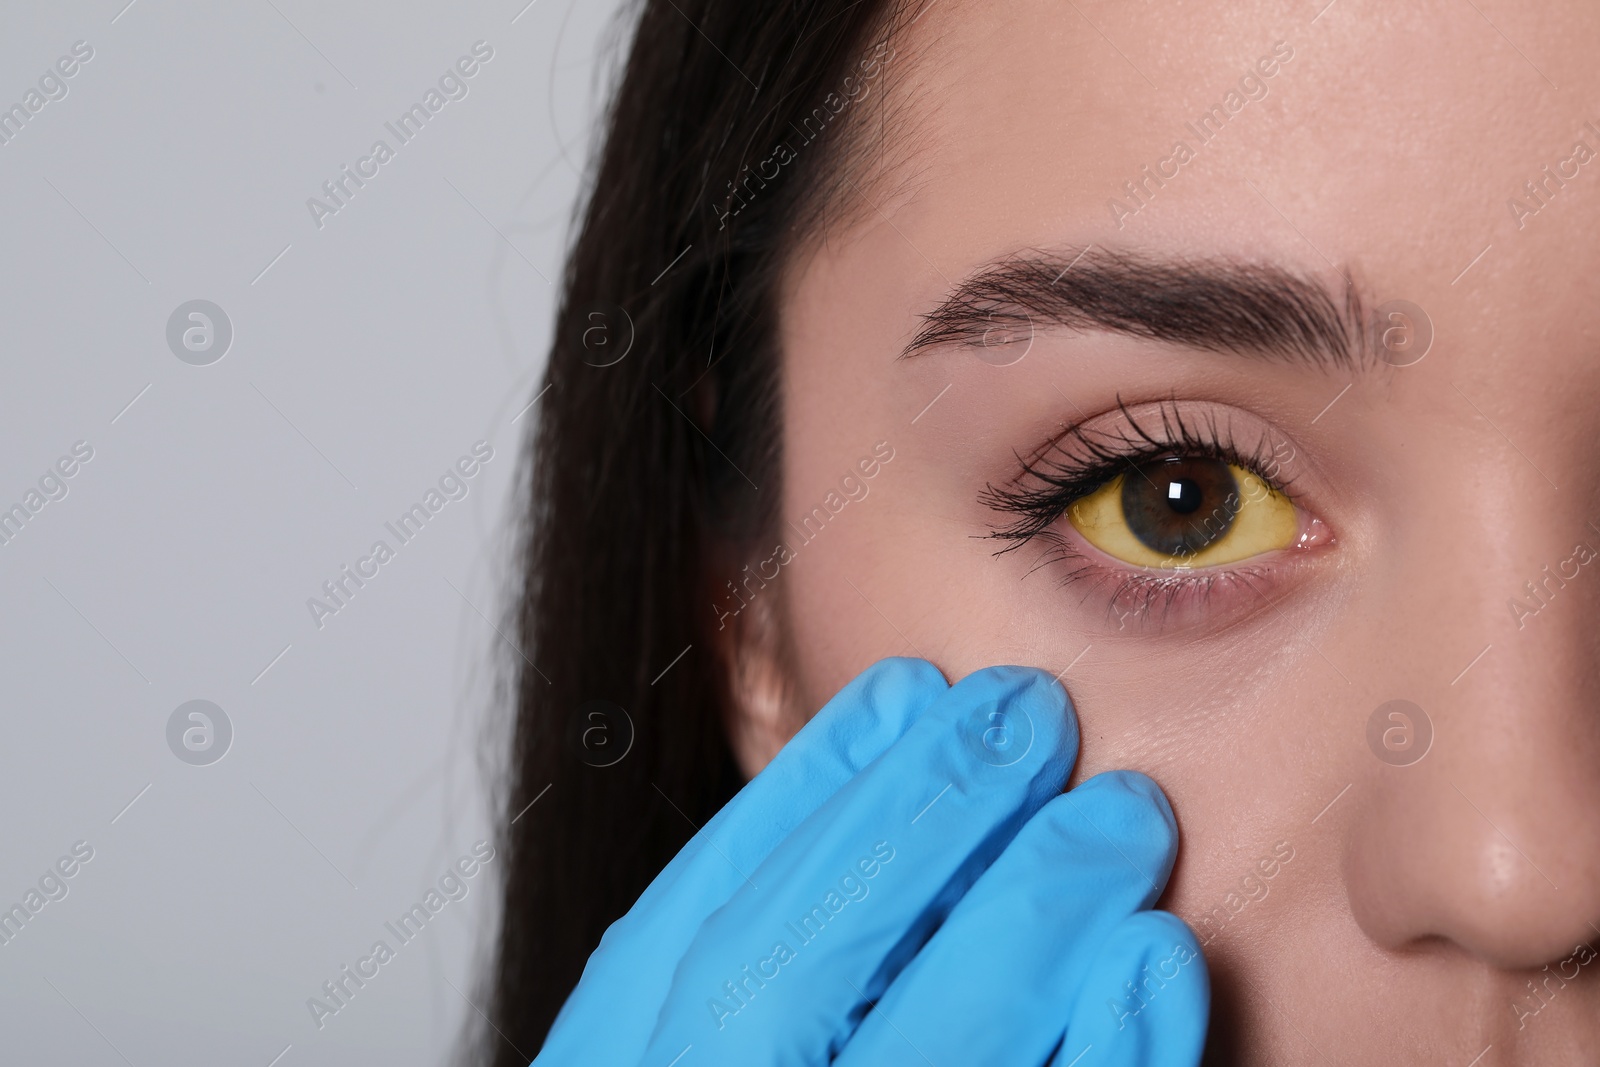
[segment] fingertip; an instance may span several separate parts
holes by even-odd
[[[1117,975],[1124,981],[1137,975],[1151,975],[1160,980],[1153,988],[1178,994],[1168,1007],[1204,1010],[1209,1006],[1209,974],[1198,938],[1187,924],[1172,912],[1151,909],[1134,912],[1117,924],[1100,952],[1097,967],[1105,980]]]
[[[1162,790],[1150,777],[1137,771],[1121,769],[1099,773],[1067,793],[1085,807],[1085,814],[1107,836],[1122,843],[1128,854],[1137,856],[1148,866],[1141,868],[1152,884],[1153,895],[1146,903],[1151,905],[1165,888],[1176,861],[1179,841],[1178,829],[1173,811]]]
[[[809,796],[819,781],[847,781],[903,738],[929,707],[950,689],[939,669],[924,659],[892,657],[878,660],[861,671],[808,720],[741,792],[741,797],[760,781],[773,802],[792,802],[796,796]]]
[[[1176,843],[1177,829],[1175,814],[1161,787],[1145,773],[1129,769],[1118,769],[1098,773],[1071,790],[1073,794],[1083,799],[1094,798],[1103,801],[1121,813],[1131,827],[1147,823],[1152,831],[1158,822],[1163,833]]]
[[[1209,1017],[1210,991],[1208,968],[1192,930],[1180,919],[1165,911],[1135,911],[1116,925],[1105,940],[1087,974],[1066,1033],[1061,1055],[1082,1048],[1080,1067],[1115,1064],[1145,1067],[1193,1067],[1202,1056]]]
[[[1197,936],[1184,920],[1171,912],[1153,909],[1133,913],[1120,924],[1117,934],[1126,944],[1137,947],[1134,953],[1143,966],[1149,966],[1158,975],[1172,982],[1169,972],[1176,968],[1180,980],[1163,990],[1177,993],[1176,1003],[1168,1003],[1169,1014],[1181,1011],[1198,1013],[1202,1019],[1208,1014],[1210,989],[1208,968]]]
[[[1035,749],[1051,756],[1065,756],[1069,765],[1075,761],[1079,745],[1079,727],[1075,710],[1063,686],[1047,672],[1034,667],[1015,665],[994,665],[975,671],[959,680],[952,688],[961,690],[968,704],[977,710],[980,718],[992,709],[1018,720],[1019,727],[1025,724]]]
[[[940,670],[928,660],[918,657],[895,656],[879,659],[863,671],[863,676],[871,678],[873,684],[926,692],[935,697],[950,687]]]
[[[1111,937],[1121,944],[1121,949],[1110,948],[1109,952],[1139,958],[1141,963],[1153,965],[1168,958],[1186,970],[1193,968],[1194,975],[1209,988],[1203,953],[1197,937],[1185,921],[1169,910],[1145,909],[1131,914],[1119,922]],[[1159,972],[1165,977],[1169,968]]]
[[[865,668],[820,709],[807,726],[815,725],[815,730],[831,729],[837,719],[843,728],[863,729],[871,725],[883,726],[891,738],[897,738],[933,702],[950,688],[939,669],[925,659],[907,657],[886,657]]]
[[[1181,945],[1197,956],[1201,956],[1200,945],[1194,932],[1184,920],[1175,914],[1164,910],[1151,909],[1132,913],[1118,924],[1119,933],[1127,942],[1142,944],[1148,949],[1152,946],[1174,948]]]

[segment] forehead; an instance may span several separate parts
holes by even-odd
[[[986,260],[1024,247],[1088,244],[1270,259],[1332,276],[1348,269],[1379,301],[1403,297],[1464,328],[1517,338],[1531,312],[1584,319],[1597,251],[1591,238],[1600,215],[1599,108],[1587,108],[1600,84],[1591,49],[1600,41],[1600,4],[1424,3],[1399,8],[1367,2],[1116,4],[1084,0],[933,0],[899,36],[887,90],[893,139],[890,170],[863,188],[869,207],[854,214],[850,241],[831,235],[793,276],[835,298],[871,291],[879,307],[906,311],[893,332],[914,334],[914,314]]]

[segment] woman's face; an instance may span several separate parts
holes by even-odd
[[[1077,780],[1112,767],[1144,770],[1166,790],[1182,827],[1180,858],[1163,902],[1205,941],[1215,989],[1214,1043],[1239,1063],[1436,1061],[1464,1065],[1575,1062],[1600,1033],[1600,815],[1600,498],[1600,102],[1600,9],[1589,3],[1194,3],[1156,8],[1092,2],[936,0],[851,105],[889,123],[885,169],[856,176],[866,203],[795,262],[782,304],[785,554],[757,553],[750,570],[776,575],[753,595],[782,606],[800,704],[812,712],[858,671],[885,655],[922,655],[955,679],[990,663],[1020,663],[1059,672],[1083,723]],[[740,741],[748,771],[771,754],[762,719]],[[901,359],[942,304],[944,330]]]

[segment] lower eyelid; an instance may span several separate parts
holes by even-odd
[[[1058,587],[1082,589],[1081,605],[1103,604],[1104,621],[1112,633],[1177,635],[1203,627],[1209,631],[1231,626],[1274,605],[1314,559],[1308,549],[1321,549],[1334,543],[1324,524],[1313,517],[1310,542],[1304,547],[1275,550],[1234,564],[1190,570],[1152,571],[1123,564],[1085,542],[1074,531],[1067,537],[1053,530],[1044,535],[1051,543],[1048,556],[1035,566],[1055,575]]]

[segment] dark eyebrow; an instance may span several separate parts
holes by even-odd
[[[1091,246],[1073,256],[1034,249],[987,264],[961,282],[937,307],[923,316],[924,325],[899,358],[905,358],[940,345],[982,346],[997,338],[1014,342],[1018,333],[1046,326],[1104,330],[1201,350],[1241,354],[1298,362],[1320,368],[1358,369],[1373,361],[1362,297],[1346,271],[1339,297],[1318,282],[1275,265],[1219,259],[1157,258]]]

